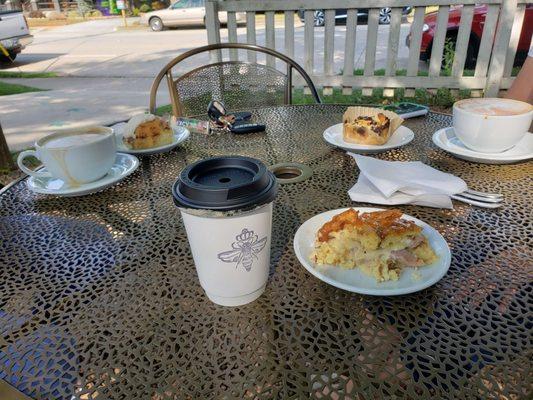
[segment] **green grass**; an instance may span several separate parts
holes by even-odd
[[[454,102],[460,99],[470,97],[470,91],[466,90],[460,90],[456,96],[448,89],[437,89],[436,93],[432,93],[424,89],[416,89],[414,96],[410,97],[405,96],[405,89],[401,88],[395,89],[393,97],[383,97],[383,89],[374,89],[371,96],[363,96],[361,89],[355,89],[351,95],[342,94],[342,89],[334,87],[332,95],[326,96],[322,95],[322,90],[318,90],[323,103],[338,104],[387,104],[397,102],[406,101],[437,108],[448,108],[452,106]],[[302,89],[295,89],[293,93],[293,104],[313,104],[315,99],[309,94],[304,94]]]
[[[156,108],[156,112],[155,110],[156,115],[160,115],[161,116],[167,114],[172,114],[172,108],[170,104],[166,105],[164,105]]]
[[[4,96],[9,95],[25,93],[30,92],[36,92],[43,91],[43,89],[36,88],[23,85],[7,83],[3,82],[0,81],[0,96]]]
[[[465,69],[463,72],[463,76],[472,77],[474,76],[475,70]],[[374,71],[374,76],[385,76],[385,69],[378,69]],[[396,71],[396,76],[407,76],[407,69],[401,69]],[[440,71],[440,76],[451,76],[451,70],[444,69]],[[356,76],[364,76],[364,69],[355,69],[353,74]],[[513,67],[511,74],[511,76],[517,76],[519,71],[521,67]],[[428,77],[428,71],[419,71],[417,75],[418,76]]]
[[[352,95],[344,95],[341,88],[334,88],[331,95],[324,96],[321,89],[318,90],[322,102],[328,104],[387,104],[395,102],[407,101],[439,109],[447,109],[451,107],[456,100],[470,97],[470,90],[460,90],[455,94],[448,89],[438,89],[433,93],[423,89],[416,89],[414,95],[410,97],[405,96],[405,89],[401,88],[395,89],[393,97],[387,97],[383,96],[383,89],[378,88],[374,89],[371,96],[363,96],[361,89],[353,90]],[[304,94],[303,89],[295,89],[293,92],[293,104],[315,104],[314,98],[309,94]],[[172,114],[172,109],[170,105],[164,105],[156,108],[156,115]],[[206,98],[205,102],[206,104],[210,101]]]
[[[388,104],[396,102],[406,101],[428,106],[440,110],[444,109],[449,111],[455,101],[470,97],[470,90],[464,89],[451,91],[450,89],[441,88],[436,90],[429,91],[425,89],[416,89],[413,96],[407,97],[403,88],[394,89],[394,97],[387,97],[383,96],[383,89],[375,88],[371,96],[363,96],[361,89],[355,89],[351,95],[343,95],[341,88],[335,88],[332,95],[324,96],[321,89],[318,90],[323,103],[344,104]],[[293,104],[313,104],[315,99],[310,95],[304,94],[302,89],[295,89],[293,92]],[[170,105],[165,105],[156,108],[156,114],[161,115],[173,113]],[[364,69],[355,69],[352,74],[359,77],[364,75]],[[385,76],[385,69],[378,69],[373,72],[375,76]],[[474,77],[475,70],[464,70],[463,76]],[[396,76],[406,76],[407,72],[405,68],[396,71]],[[451,76],[451,70],[441,70],[441,76]],[[520,67],[513,67],[511,75],[516,76],[520,70]],[[231,103],[231,93],[225,93],[225,102]],[[206,97],[205,99],[197,99],[196,103],[201,102],[209,103],[210,99]],[[419,71],[418,76],[428,76],[428,71]]]
[[[58,74],[54,72],[26,72],[4,71],[0,71],[0,78],[51,78],[58,77]]]

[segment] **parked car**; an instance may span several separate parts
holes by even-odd
[[[0,62],[5,63],[15,59],[18,54],[29,44],[33,41],[33,37],[30,33],[26,19],[21,11],[0,11],[0,42],[7,51],[9,55],[9,57],[0,51]]]
[[[205,6],[205,0],[178,0],[167,8],[146,13],[141,16],[140,24],[149,25],[153,31],[160,31],[167,27],[173,27],[185,25],[205,25],[205,17],[206,13]],[[245,21],[245,13],[236,13],[237,24]],[[227,14],[222,12],[218,14],[221,23],[227,23]]]
[[[471,69],[475,67],[486,16],[488,8],[487,5],[476,5],[474,9],[474,14],[468,46],[465,64],[465,68]],[[517,55],[515,59],[515,64],[522,64],[527,56],[533,32],[533,5],[527,5],[517,49]],[[424,61],[430,60],[433,40],[436,30],[437,12],[427,13],[424,19],[423,31],[420,54],[420,59]],[[456,41],[460,23],[462,6],[457,6],[450,9],[447,30],[446,40],[455,42]],[[406,38],[406,43],[409,48],[410,45],[411,31]]]
[[[391,8],[387,7],[381,9],[379,15],[379,24],[390,24],[391,18]],[[325,22],[325,10],[316,10],[314,13],[314,26],[324,26]],[[347,9],[336,9],[335,12],[335,20],[338,21],[346,22],[347,16]],[[365,8],[360,8],[357,15],[360,18],[367,19],[368,17],[369,10]],[[402,14],[405,15],[410,14],[412,7],[403,7]],[[304,10],[299,10],[298,15],[301,21],[304,22]]]

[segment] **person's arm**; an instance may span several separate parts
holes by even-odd
[[[531,50],[530,50],[525,62],[511,86],[507,92],[504,97],[507,98],[524,101],[524,102],[533,103],[533,46]]]

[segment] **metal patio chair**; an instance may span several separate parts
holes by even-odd
[[[208,103],[212,100],[218,100],[223,102],[229,110],[233,111],[258,107],[292,104],[292,73],[295,69],[302,77],[316,102],[321,103],[316,89],[310,77],[300,65],[290,58],[274,50],[256,45],[233,43],[224,43],[204,46],[188,51],[169,62],[157,75],[152,85],[150,96],[150,112],[154,113],[156,109],[156,98],[158,87],[165,76],[169,88],[173,114],[177,117],[205,114]],[[192,70],[177,78],[173,77],[171,69],[179,63],[197,54],[223,49],[236,49],[263,53],[283,62],[286,67],[286,73],[282,72],[273,67],[261,64],[241,61],[225,61],[204,65]]]

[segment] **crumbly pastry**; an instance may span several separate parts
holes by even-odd
[[[422,233],[422,228],[413,222],[401,218],[402,212],[396,209],[366,213],[360,213],[352,208],[335,216],[318,231],[314,251],[311,258],[318,265],[333,265],[348,269],[360,268],[364,273],[375,278],[379,282],[399,279],[403,267],[420,267],[435,262],[438,258],[427,239]]]
[[[404,121],[398,115],[390,111],[367,107],[349,107],[343,116],[343,137],[344,141],[352,143],[370,145],[382,145],[386,143],[394,132],[401,124]]]
[[[139,114],[132,117],[125,126],[123,136],[123,142],[127,148],[138,150],[158,147],[172,143],[173,137],[173,131],[168,122],[161,118],[151,114]]]

